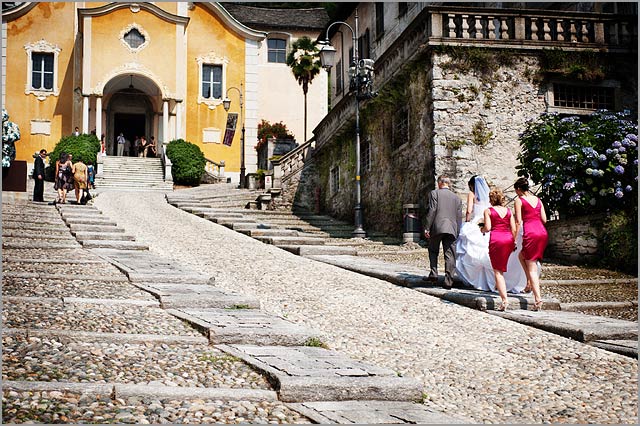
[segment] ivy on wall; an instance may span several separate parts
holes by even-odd
[[[491,81],[495,73],[503,66],[511,66],[515,64],[517,59],[517,54],[511,49],[495,49],[475,47],[454,46],[440,45],[433,48],[435,53],[445,54],[451,59],[447,62],[440,65],[443,70],[463,73],[476,72],[483,82]]]

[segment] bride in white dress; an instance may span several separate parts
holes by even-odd
[[[479,290],[495,292],[495,279],[489,256],[489,233],[483,235],[478,224],[482,222],[484,210],[490,207],[489,198],[489,188],[484,178],[480,176],[473,176],[468,183],[470,191],[467,197],[467,203],[466,222],[462,224],[456,246],[456,271],[458,276],[465,284]],[[522,246],[522,230],[516,237],[517,250],[511,254],[508,261],[507,270],[504,275],[507,291],[513,293],[521,293],[526,285],[526,276],[518,259],[518,254]]]

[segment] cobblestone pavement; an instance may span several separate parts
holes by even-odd
[[[169,206],[160,193],[104,193],[95,199],[95,205],[143,243],[149,244],[151,251],[214,277],[216,287],[259,297],[266,311],[321,331],[328,336],[328,345],[353,358],[396,370],[400,374],[415,377],[423,382],[428,405],[449,414],[465,416],[478,422],[497,423],[637,423],[637,360],[618,355],[481,312],[458,306],[424,294],[297,256]]]
[[[2,378],[3,384],[2,417],[3,423],[255,423],[308,423],[308,419],[278,401],[270,383],[246,363],[211,346],[206,338],[189,325],[164,311],[153,296],[134,287],[118,269],[75,243],[78,248],[9,248],[18,244],[32,245],[54,235],[51,244],[67,241],[71,235],[55,209],[43,204],[22,203],[14,205],[2,204],[4,232],[2,259],[3,274],[2,287]],[[130,393],[147,396],[121,397],[114,393],[114,384],[123,389],[129,385]],[[46,235],[35,240],[40,228],[34,221],[47,216]],[[183,391],[187,397],[148,396],[158,391],[172,395]]]

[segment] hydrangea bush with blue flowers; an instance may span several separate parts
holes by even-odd
[[[527,176],[536,184],[541,185],[538,195],[545,203],[549,212],[557,211],[562,215],[570,216],[598,212],[625,210],[637,206],[638,146],[638,125],[629,115],[601,110],[582,120],[576,116],[563,117],[556,113],[545,113],[537,119],[528,122],[526,130],[520,135],[521,152],[519,156],[518,176]]]
[[[9,120],[8,112],[3,107],[2,114],[2,137],[3,147],[2,168],[9,168],[16,156],[15,142],[17,142],[20,138],[20,132],[17,124]]]

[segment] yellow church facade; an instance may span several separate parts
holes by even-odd
[[[267,58],[268,32],[255,30],[242,24],[216,2],[157,2],[135,3],[79,2],[35,2],[22,4],[3,14],[3,105],[21,129],[21,139],[16,145],[18,160],[32,161],[32,154],[42,148],[51,150],[61,137],[72,134],[76,126],[80,132],[104,135],[106,155],[116,155],[117,137],[121,132],[131,142],[137,136],[154,137],[158,144],[181,138],[198,145],[206,157],[218,162],[224,160],[227,169],[232,175],[240,169],[241,125],[246,127],[245,161],[248,172],[255,171],[255,145],[258,121],[268,113],[261,111],[259,90],[263,57]],[[295,96],[303,97],[287,65],[283,64],[278,78],[285,80]],[[237,127],[232,140],[224,141],[229,112],[238,114]],[[325,71],[315,89],[320,103],[327,98]],[[308,121],[310,129],[321,119],[320,115]],[[225,111],[222,100],[231,99],[229,111]],[[290,108],[299,110],[302,103],[292,102]]]

